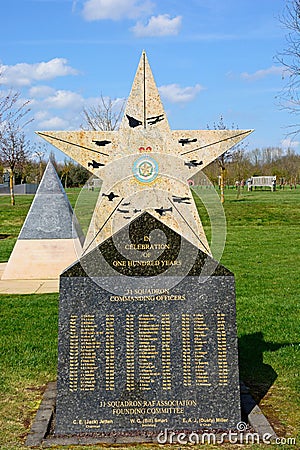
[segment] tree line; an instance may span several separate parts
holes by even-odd
[[[35,152],[32,152],[20,163],[15,167],[14,174],[14,184],[21,184],[26,183],[35,184],[39,184],[49,159],[52,161],[64,188],[73,187],[82,187],[87,181],[91,175],[91,173],[83,167],[71,160],[65,159],[64,162],[58,162],[52,152],[48,158],[46,158],[46,153],[40,160],[36,160],[36,156]],[[9,167],[0,157],[0,184],[5,182],[8,178],[5,174],[9,173]]]
[[[26,139],[24,128],[32,120],[28,118],[30,110],[28,101],[20,103],[20,93],[11,91],[0,98],[0,182],[4,180],[5,174],[9,173],[9,181],[11,196],[11,204],[14,205],[14,184],[29,183],[39,183],[46,165],[46,144],[32,143]],[[269,147],[247,151],[247,144],[242,142],[223,154],[203,171],[213,183],[220,186],[221,196],[221,201],[224,202],[224,187],[244,182],[251,176],[266,175],[276,175],[278,184],[286,183],[295,186],[300,182],[300,155],[291,149],[286,151],[278,147]],[[112,130],[117,129],[120,122],[121,114],[124,108],[124,102],[115,110],[114,100],[101,98],[101,102],[95,110],[83,109],[84,129],[103,130],[107,129]],[[79,187],[84,185],[91,175],[89,171],[69,159],[65,159],[64,162],[57,162],[53,152],[50,156],[65,188],[70,187]],[[218,123],[214,125],[214,129],[227,130],[222,116]],[[197,174],[193,179],[197,185]]]
[[[252,176],[258,176],[263,175],[276,176],[277,180],[277,184],[291,184],[294,186],[300,183],[300,155],[296,153],[293,149],[284,150],[279,147],[267,147],[262,149],[256,148],[251,150],[237,149],[232,151],[230,157],[224,164],[225,177],[224,184],[228,186],[235,186],[237,182],[244,182]],[[219,185],[220,167],[219,161],[214,161],[203,171],[213,183],[215,185]],[[194,181],[197,183],[197,179]]]

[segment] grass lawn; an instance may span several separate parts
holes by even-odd
[[[16,196],[16,204],[13,208],[10,204],[10,196],[6,195],[7,196],[0,196],[0,262],[4,262],[7,261],[18,237],[20,231],[25,218],[29,209],[34,196],[32,195],[20,195]]]
[[[299,233],[300,213],[300,189],[273,192],[268,191],[242,192],[238,200],[235,190],[226,190],[225,210],[227,222],[227,242],[221,262],[235,273],[237,301],[237,313],[241,377],[249,387],[279,436],[297,437],[297,446],[280,445],[271,447],[281,449],[300,448],[300,385],[299,376],[300,366],[299,297],[300,237]],[[23,439],[29,429],[46,383],[56,378],[58,294],[45,294],[41,295],[1,295],[0,336],[1,347],[0,366],[0,449],[22,448]],[[15,208],[10,207],[9,197],[0,197],[0,235],[10,235],[0,240],[0,261],[7,261],[31,202],[33,196],[17,196]],[[210,231],[206,215],[199,201],[199,208],[209,237]],[[70,190],[68,194],[72,205],[76,203],[78,190]],[[139,450],[162,447],[145,445],[130,447]],[[242,446],[229,445],[224,447],[234,449]],[[252,445],[252,449],[269,447]],[[170,450],[179,446],[164,446]]]

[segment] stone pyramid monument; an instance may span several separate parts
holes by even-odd
[[[83,234],[53,164],[49,161],[45,170],[44,174],[14,248],[1,279],[54,279],[71,264],[80,257],[82,252]]]

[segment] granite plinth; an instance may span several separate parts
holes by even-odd
[[[234,277],[231,272],[148,213],[143,214],[61,274],[60,285],[58,383],[56,434],[71,434],[127,431],[196,430],[200,428],[223,429],[234,428],[240,420],[240,400],[237,353]]]
[[[73,216],[73,211],[56,171],[51,161],[49,161],[46,168],[42,179],[35,196],[32,204],[18,238],[22,240],[41,239],[70,239],[79,237],[82,241],[82,232],[77,222]]]
[[[56,383],[49,382],[33,423],[30,432],[25,441],[25,446],[41,446],[44,448],[54,447],[58,445],[64,446],[71,445],[79,445],[116,444],[122,444],[126,443],[131,444],[151,442],[158,443],[163,443],[165,432],[161,435],[153,433],[142,434],[127,436],[122,434],[118,435],[117,433],[101,435],[97,434],[89,435],[54,436],[52,430],[52,421],[55,421],[55,414],[56,396],[57,394]],[[268,433],[270,437],[270,443],[274,441],[277,437],[274,430],[262,412],[249,393],[249,389],[241,382],[241,407],[243,412],[248,418],[249,425],[252,425],[253,431],[263,438]],[[214,434],[216,442],[224,442],[224,436],[221,434]],[[178,434],[171,438],[172,443],[176,443]],[[246,427],[244,432],[245,434],[245,440],[247,443],[246,437],[250,430]],[[240,432],[239,434],[239,441],[244,437]],[[203,438],[205,435],[205,430],[203,430]],[[207,435],[205,442],[209,439]],[[247,424],[243,422],[244,427]],[[171,431],[170,433],[169,439],[170,441]]]

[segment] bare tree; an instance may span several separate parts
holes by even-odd
[[[108,97],[104,97],[101,93],[100,101],[99,105],[91,106],[83,109],[84,120],[85,122],[82,126],[83,129],[106,131],[111,131],[117,129],[119,125],[124,111],[125,105],[125,99],[120,99],[114,100]]]
[[[39,167],[38,184],[41,181],[43,173],[44,157],[46,153],[46,147],[44,143],[43,144],[39,143],[34,143],[32,147],[32,157],[37,159],[38,161]]]
[[[238,143],[218,157],[216,161],[220,169],[220,189],[221,203],[225,203],[225,191],[224,193],[225,185],[225,174],[228,163],[232,161],[234,154],[239,151],[240,152],[245,149],[247,144]],[[213,124],[213,128],[216,130],[228,130],[229,128],[225,125],[224,120],[222,115],[218,122]],[[236,128],[233,123],[231,130]],[[209,129],[209,126],[206,127]]]
[[[287,78],[287,82],[279,96],[281,108],[285,109],[295,116],[299,115],[300,111],[300,93],[299,95],[300,80],[299,76],[300,72],[300,0],[287,0],[284,12],[280,19],[281,22],[288,31],[286,38],[286,48],[277,54],[275,58],[283,67],[283,78]],[[290,125],[290,132],[286,133],[289,135],[297,135],[300,131],[300,122]]]
[[[10,171],[10,183],[11,205],[15,205],[14,188],[14,184],[15,170],[24,164],[28,156],[28,142],[23,131],[24,126],[28,124],[31,120],[26,120],[26,117],[30,110],[28,106],[30,101],[21,101],[19,92],[11,91],[7,94],[0,96],[0,157],[3,164],[9,167]]]
[[[23,132],[18,131],[18,132],[11,128],[6,133],[5,139],[0,141],[0,152],[2,160],[5,165],[9,167],[10,171],[10,185],[11,205],[15,205],[14,186],[15,172],[17,168],[21,169],[23,165],[26,162],[29,155],[28,148],[28,143]]]

